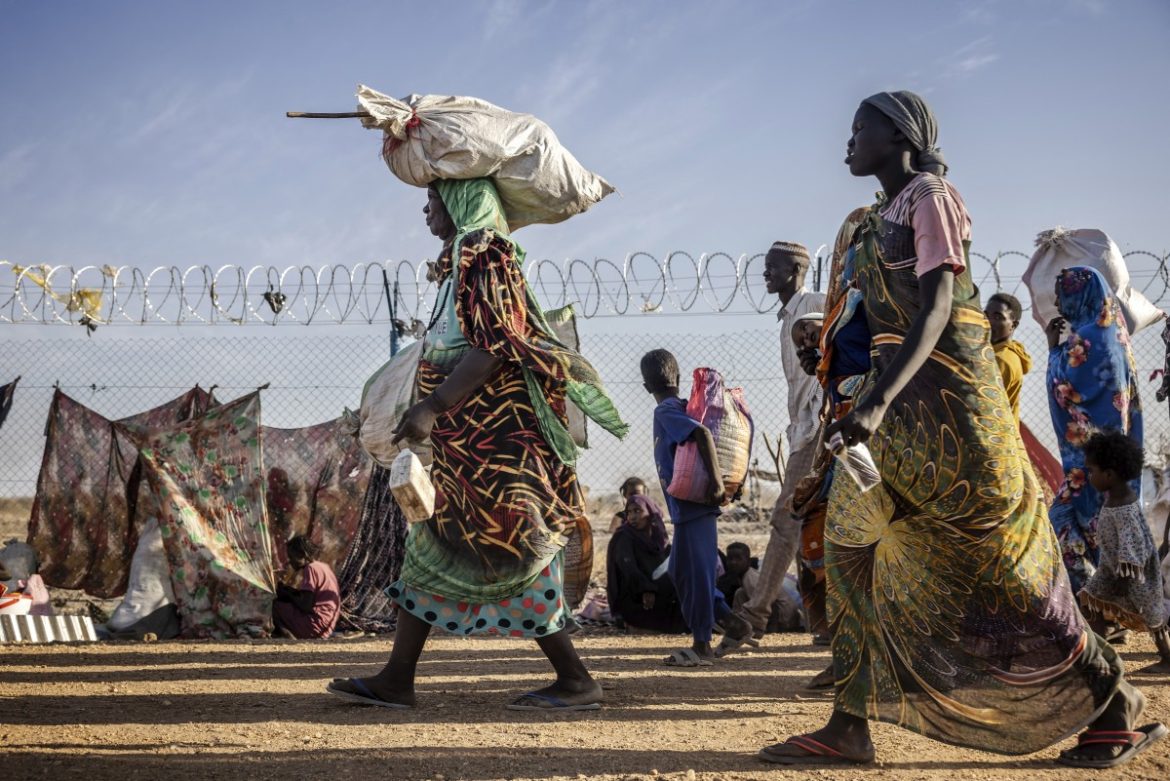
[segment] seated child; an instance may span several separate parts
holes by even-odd
[[[758,580],[759,574],[757,563],[753,562],[749,546],[742,542],[733,542],[727,546],[724,562],[725,573],[717,579],[717,586],[728,604],[732,605],[733,610],[738,610],[751,596]]]
[[[726,631],[724,636],[737,644],[754,643],[751,625],[744,619],[734,615],[716,586],[716,572],[719,560],[716,522],[725,493],[714,440],[709,430],[686,413],[686,404],[679,396],[679,369],[675,356],[660,348],[643,356],[640,366],[645,388],[657,401],[653,422],[653,438],[656,467],[664,491],[673,478],[675,450],[683,442],[694,441],[712,482],[709,503],[702,504],[680,500],[665,494],[674,529],[674,540],[668,570],[677,591],[683,615],[693,636],[692,647],[677,652],[665,660],[666,665],[685,667],[710,666],[715,655],[710,642],[717,619]]]
[[[634,495],[646,495],[646,484],[640,477],[628,477],[619,488],[619,492],[623,501],[623,509],[617,512],[610,521],[609,532],[611,534],[615,533],[626,519],[625,503]]]
[[[1139,672],[1170,673],[1170,640],[1160,570],[1160,558],[1131,481],[1140,478],[1143,464],[1143,448],[1125,434],[1113,430],[1091,434],[1084,447],[1087,477],[1091,485],[1106,498],[1096,518],[1096,531],[1100,557],[1099,567],[1077,595],[1095,631],[1102,633],[1104,621],[1115,621],[1125,628],[1153,633],[1160,660]]]
[[[327,564],[314,560],[318,552],[316,547],[306,536],[298,535],[288,540],[287,549],[290,571],[286,580],[293,583],[282,582],[278,584],[276,599],[273,604],[274,621],[278,632],[299,639],[325,638],[331,635],[340,615],[340,600],[339,587],[335,574]]]

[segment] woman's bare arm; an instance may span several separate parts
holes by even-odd
[[[473,392],[484,385],[504,360],[475,347],[466,353],[447,377],[431,395],[411,407],[402,418],[394,434],[392,442],[396,443],[403,439],[423,441],[429,438],[437,416],[461,403]]]
[[[869,394],[845,417],[829,426],[826,432],[826,439],[840,431],[847,445],[865,442],[876,430],[890,404],[923,366],[936,346],[949,319],[953,296],[954,274],[950,266],[942,266],[931,271],[919,278],[920,292],[920,310],[907,333],[902,345]]]

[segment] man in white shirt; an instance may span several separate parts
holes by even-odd
[[[791,334],[792,324],[805,313],[824,311],[825,294],[806,290],[805,280],[810,263],[809,251],[802,245],[794,242],[775,242],[766,254],[763,276],[768,294],[778,294],[781,305],[779,313],[781,362],[788,388],[789,424],[785,433],[789,451],[780,495],[772,512],[770,537],[759,571],[758,581],[749,600],[737,612],[751,623],[758,636],[764,632],[774,601],[784,596],[782,587],[786,573],[794,561],[799,542],[801,523],[791,516],[791,495],[797,481],[808,473],[818,446],[822,389],[817,379],[803,372]]]

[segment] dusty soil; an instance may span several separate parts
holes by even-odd
[[[316,642],[108,644],[73,647],[6,647],[0,673],[0,774],[8,779],[45,778],[289,779],[298,778],[477,779],[819,778],[962,779],[1021,781],[1086,778],[1088,774],[1054,765],[1055,748],[1033,757],[1009,758],[948,747],[884,724],[873,728],[881,764],[863,769],[788,772],[762,763],[753,756],[762,745],[821,724],[830,713],[830,697],[802,691],[801,684],[828,662],[827,651],[809,645],[804,635],[772,635],[760,651],[729,658],[701,671],[665,669],[658,661],[682,638],[581,633],[576,644],[606,691],[605,709],[595,713],[542,715],[505,711],[503,704],[547,678],[549,671],[534,644],[514,640],[437,637],[431,641],[419,669],[419,709],[403,712],[346,705],[327,696],[322,687],[332,676],[372,673],[384,662],[391,644],[388,639]],[[1112,779],[1165,779],[1170,773],[1169,740],[1108,777]],[[1147,717],[1170,720],[1170,679],[1143,681],[1150,704]],[[1153,646],[1144,638],[1123,648],[1131,669],[1149,661]]]
[[[810,645],[805,634],[769,635],[759,651],[732,657],[696,672],[663,667],[659,661],[686,639],[585,628],[575,639],[582,656],[606,689],[605,707],[597,713],[542,715],[505,711],[504,703],[547,680],[550,670],[533,643],[506,639],[432,638],[419,668],[419,709],[405,712],[345,705],[322,691],[330,677],[371,674],[383,664],[393,641],[387,638],[326,641],[114,643],[78,646],[6,646],[0,650],[0,779],[75,778],[264,779],[368,778],[401,779],[678,779],[803,778],[1014,781],[1081,779],[1093,775],[1053,764],[1056,748],[1031,757],[1009,758],[944,746],[888,725],[874,725],[879,763],[872,767],[794,771],[761,763],[754,754],[764,745],[821,725],[831,712],[831,697],[801,690],[804,683],[829,662],[828,650]],[[1169,739],[1123,769],[1109,773],[1109,779],[1166,779],[1170,774]],[[1134,678],[1149,698],[1148,720],[1170,721],[1170,678]],[[734,520],[721,527],[721,544],[742,539],[762,554],[767,530],[761,523]],[[0,540],[24,536],[28,500],[0,506]],[[1153,643],[1141,636],[1120,649],[1131,670],[1153,661]],[[85,612],[93,601],[78,592],[53,592],[62,612]],[[596,574],[603,575],[606,534],[598,533]]]

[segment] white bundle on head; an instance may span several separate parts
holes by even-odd
[[[560,143],[551,128],[531,115],[511,112],[480,99],[459,96],[411,95],[400,101],[359,84],[357,95],[360,109],[373,115],[362,120],[364,127],[381,129],[384,134],[383,157],[393,173],[407,184],[423,187],[438,179],[461,179],[492,178],[501,198],[511,231],[533,223],[557,223],[584,211],[615,190],[606,180],[584,168]]]
[[[1062,269],[1078,266],[1090,267],[1100,272],[1116,296],[1129,330],[1132,335],[1166,316],[1139,291],[1131,287],[1129,269],[1119,248],[1104,232],[1097,229],[1068,229],[1059,226],[1039,233],[1036,240],[1037,248],[1022,278],[1032,298],[1032,315],[1043,328],[1059,314],[1055,301],[1054,285]]]

